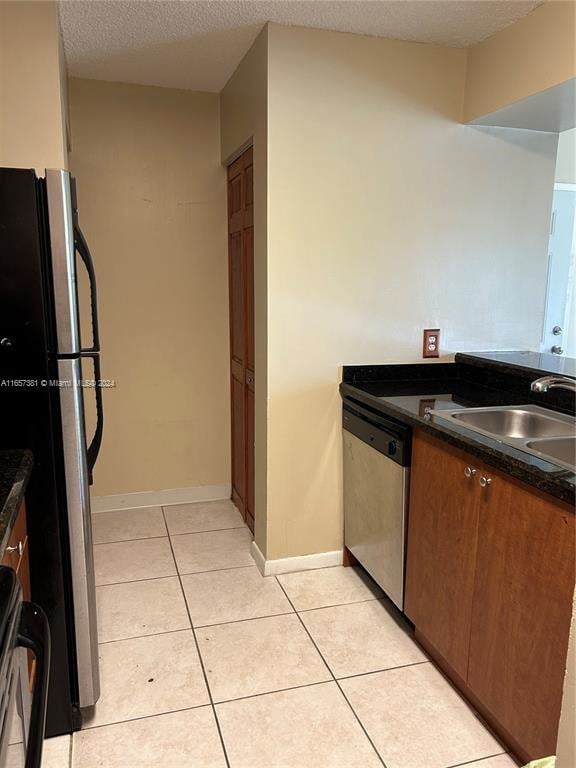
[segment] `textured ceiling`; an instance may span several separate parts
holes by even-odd
[[[211,0],[60,0],[60,16],[68,66],[71,76],[207,91],[220,91],[266,21],[458,47],[466,47],[478,42],[530,12],[541,0]]]

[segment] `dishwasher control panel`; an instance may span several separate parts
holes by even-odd
[[[411,434],[411,428],[401,424],[361,406],[354,401],[345,401],[343,408],[343,429],[353,434],[376,450],[403,466],[409,466],[410,462]]]

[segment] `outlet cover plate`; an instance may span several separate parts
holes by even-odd
[[[439,358],[440,336],[440,329],[424,329],[423,334],[423,358]]]

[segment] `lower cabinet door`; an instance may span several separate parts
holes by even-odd
[[[483,471],[493,481],[480,492],[479,511],[480,518],[476,574],[471,628],[468,676],[468,687],[517,745],[517,756],[526,761],[555,754],[570,625],[575,575],[574,514],[567,506],[524,487],[485,467]]]
[[[418,635],[437,651],[460,677],[464,681],[467,675],[478,528],[478,475],[473,458],[423,434],[416,432],[413,442],[410,491],[406,580],[405,612],[415,625]]]

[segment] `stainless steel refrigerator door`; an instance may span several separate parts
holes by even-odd
[[[403,609],[404,591],[404,562],[405,556],[406,506],[408,486],[408,471],[349,432],[343,430],[345,544],[348,548],[398,608]]]
[[[46,185],[50,238],[51,258],[57,337],[57,355],[72,355],[80,352],[80,335],[78,315],[75,250],[69,172],[59,169],[46,169]]]
[[[80,359],[60,359],[58,363],[66,487],[72,575],[76,648],[77,656],[80,707],[93,706],[99,698],[100,692],[95,582],[90,505],[86,456],[86,445]]]

